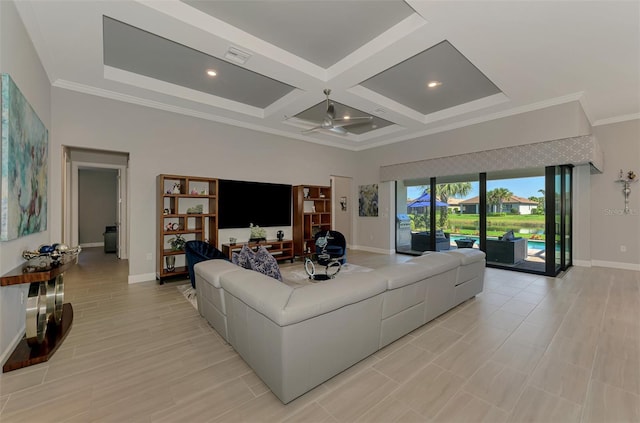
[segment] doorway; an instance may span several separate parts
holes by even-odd
[[[63,147],[63,154],[65,169],[63,176],[64,197],[63,204],[63,242],[74,246],[89,241],[87,246],[96,246],[96,231],[103,235],[109,225],[111,231],[114,226],[116,234],[115,250],[116,257],[120,259],[128,259],[128,194],[128,153],[110,152],[69,147]],[[110,179],[114,185],[110,188],[104,188],[103,193],[113,190],[113,195],[101,195],[96,192],[88,191],[81,186],[81,180],[91,180]],[[106,209],[114,211],[111,215],[101,213],[101,228],[97,229],[93,221],[98,219],[95,210],[85,205],[92,202],[98,202]],[[97,187],[106,183],[99,182],[89,186]],[[92,197],[87,200],[84,196]]]

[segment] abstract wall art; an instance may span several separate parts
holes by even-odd
[[[378,217],[378,184],[373,184],[371,185],[363,185],[359,186],[359,216],[366,217]]]
[[[1,74],[1,121],[0,132],[1,144],[0,167],[1,171],[0,196],[1,203],[0,214],[0,241],[6,241],[46,230],[47,226],[47,185],[48,163],[48,131],[31,106],[8,74]]]

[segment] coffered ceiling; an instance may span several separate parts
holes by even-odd
[[[398,142],[441,131],[563,103],[579,100],[593,126],[640,117],[640,3],[635,1],[484,1],[366,0],[322,1],[317,0],[263,1],[144,0],[136,1],[20,1],[15,3],[54,86],[240,126],[301,140],[356,150]],[[335,125],[346,117],[372,117],[339,131],[306,131],[327,119],[327,104],[323,90],[328,88],[335,111]]]

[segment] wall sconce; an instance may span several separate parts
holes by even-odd
[[[630,212],[629,207],[629,197],[631,190],[631,183],[638,181],[637,176],[635,172],[630,170],[625,174],[621,168],[617,182],[623,183],[623,187],[622,191],[625,199],[625,204],[624,213],[627,214]]]

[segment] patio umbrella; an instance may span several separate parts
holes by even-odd
[[[430,205],[430,194],[426,193],[416,199],[407,206],[409,207],[429,207]],[[439,201],[437,199],[435,203],[436,207],[447,207],[448,205],[449,204]]]

